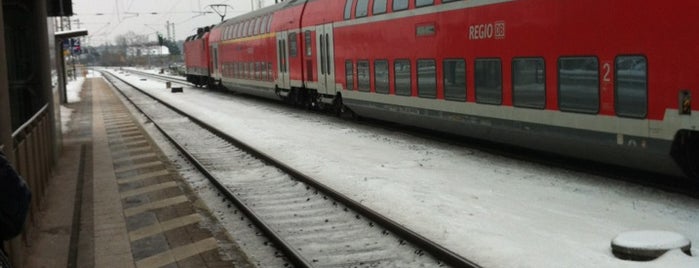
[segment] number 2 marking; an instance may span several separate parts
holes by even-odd
[[[604,71],[604,75],[603,80],[605,82],[610,82],[611,80],[610,76],[611,70],[611,65],[608,63],[604,63],[603,67]]]

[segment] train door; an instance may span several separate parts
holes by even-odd
[[[317,26],[316,27],[316,46],[318,49],[319,53],[317,53],[318,79],[318,94],[335,95],[335,80],[334,59],[333,24],[326,24]]]
[[[211,72],[211,76],[216,79],[220,79],[220,76],[218,71],[219,69],[218,63],[219,65],[218,45],[214,43],[211,47],[211,64],[210,68]]]
[[[288,44],[287,46],[288,38],[288,31],[277,32],[277,38],[276,36],[277,44],[277,58],[278,74],[276,83],[280,88],[289,89],[291,88],[290,83],[289,71],[289,67],[288,60],[289,62],[288,49]]]

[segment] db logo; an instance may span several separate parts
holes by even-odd
[[[505,37],[505,29],[506,29],[505,25],[505,21],[498,21],[494,23],[495,33],[495,39],[504,39]]]

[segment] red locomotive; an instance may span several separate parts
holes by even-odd
[[[184,47],[186,74],[187,81],[192,83],[197,86],[208,85],[210,80],[210,60],[208,36],[210,28],[208,27],[198,29],[197,34],[189,37],[185,40]]]
[[[586,159],[686,177],[699,178],[699,110],[691,104],[699,99],[699,51],[693,32],[699,29],[699,22],[694,14],[699,8],[699,1],[682,0],[664,4],[658,2],[623,0],[612,1],[510,0],[292,0],[235,17],[212,27],[208,33],[190,37],[186,43],[188,77],[196,84],[208,83],[232,90],[318,107],[347,108],[358,115],[443,131]],[[194,71],[203,66],[201,58],[208,59],[206,72]],[[203,41],[207,47],[188,49]]]

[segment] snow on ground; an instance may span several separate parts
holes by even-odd
[[[206,122],[250,144],[312,176],[348,196],[485,267],[699,267],[699,250],[693,249],[694,258],[673,251],[652,262],[635,262],[618,260],[611,253],[610,242],[618,234],[632,230],[666,230],[681,233],[696,244],[699,240],[699,200],[689,198],[635,185],[506,158],[471,149],[430,141],[404,134],[358,125],[347,121],[285,107],[279,107],[247,98],[185,86],[184,93],[171,94],[162,81],[141,81],[135,76],[128,76],[129,81]]]
[[[61,129],[64,134],[69,132],[70,130],[69,124],[70,122],[73,109],[67,107],[63,105],[60,106],[61,124],[62,128]]]
[[[85,78],[81,77],[76,78],[78,79],[68,81],[66,87],[67,103],[76,103],[81,101],[80,96],[85,79]],[[61,105],[60,110],[61,115],[62,133],[66,133],[70,131],[69,124],[73,110],[64,105]],[[89,69],[86,78],[102,77],[100,73],[90,70]]]
[[[69,80],[66,86],[67,99],[67,103],[71,103],[80,102],[81,100],[80,95],[85,78],[81,77],[76,78],[78,79],[73,80]]]

